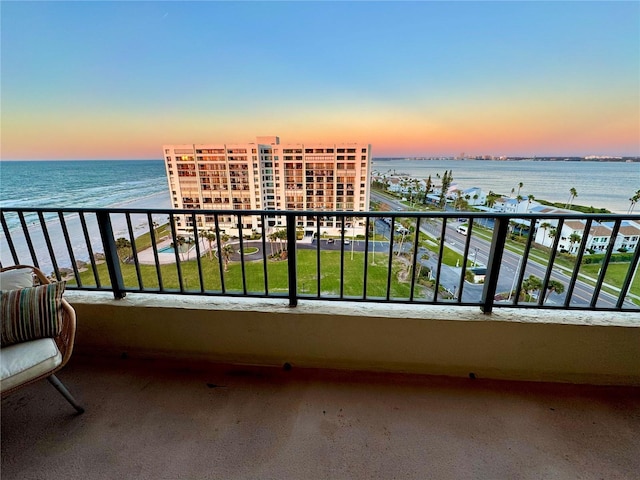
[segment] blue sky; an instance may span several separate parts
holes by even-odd
[[[280,135],[283,142],[329,142],[362,141],[374,144],[374,155],[454,155],[460,152],[502,155],[558,155],[583,154],[640,155],[640,3],[634,2],[64,2],[2,2],[2,158],[157,158],[164,143],[247,142],[259,135]]]

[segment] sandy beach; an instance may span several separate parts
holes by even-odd
[[[46,227],[48,231],[55,257],[59,268],[71,268],[71,263],[60,221],[57,217],[46,221]],[[36,220],[28,221],[28,231],[35,251],[38,256],[37,262],[42,270],[47,274],[53,273],[53,265],[40,223]],[[75,214],[65,215],[65,221],[69,234],[69,238],[76,261],[89,261],[89,255],[81,225],[79,216]],[[167,191],[142,198],[109,206],[108,208],[149,209],[170,209],[170,201]],[[14,227],[9,230],[20,263],[29,264],[34,264],[30,254],[22,227]],[[89,237],[94,254],[104,250],[101,240],[97,223],[94,215],[85,215]],[[125,216],[114,214],[111,218],[115,238],[128,237],[128,230]],[[136,237],[149,231],[149,227],[146,215],[131,215],[132,228]],[[5,234],[0,232],[0,259],[3,265],[10,265],[14,263]],[[160,223],[166,223],[167,215],[153,215],[153,221]],[[14,215],[5,212],[8,224]]]

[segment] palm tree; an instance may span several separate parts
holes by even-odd
[[[418,179],[413,179],[412,181],[413,187],[413,191],[415,194],[416,202],[419,201],[422,191],[422,189],[420,183]],[[413,196],[411,202],[413,203]]]
[[[527,212],[529,211],[530,205],[533,200],[535,200],[535,199],[534,195],[530,194],[529,194],[527,198],[528,200]]]
[[[564,291],[564,285],[560,282],[556,280],[552,279],[548,282],[547,289],[547,294],[543,302],[544,304],[548,300],[551,293],[554,292],[559,295],[563,293]]]
[[[187,246],[186,254],[187,258],[187,262],[190,258],[190,256],[191,244],[192,246],[195,242],[194,238],[188,237],[185,239],[185,243]]]
[[[181,247],[186,243],[186,239],[182,236],[178,236],[177,238],[176,236],[176,242],[174,245],[172,242],[171,246],[178,251],[178,253],[182,254],[182,249]]]
[[[551,229],[550,227],[549,233],[548,235],[550,239],[554,239],[556,237],[557,233],[557,229],[556,227],[552,227]]]
[[[287,236],[286,231],[287,230],[282,229],[276,230],[271,233],[268,237],[271,242],[271,253],[273,256],[273,243],[277,243],[277,250],[276,254],[277,254],[284,250],[283,247],[283,240],[286,240]]]
[[[194,231],[194,229],[192,228],[187,228],[186,231],[190,234],[185,239],[184,243],[187,247],[186,251],[187,257],[187,261],[189,260],[190,254],[191,245],[195,243],[195,238],[192,238],[191,235]]]
[[[453,180],[452,172],[446,170],[442,178],[442,189],[440,194],[439,205],[443,210],[446,209],[446,202],[447,194]]]
[[[487,196],[486,202],[487,206],[491,208],[495,203],[495,201],[501,197],[492,191],[491,190]]]
[[[202,231],[201,236],[208,241],[209,247],[209,257],[213,262],[213,243],[216,239],[216,235],[214,231],[210,230],[207,230],[203,232]]]
[[[637,190],[634,195],[630,198],[629,197],[630,205],[627,213],[631,214],[633,211],[637,202],[640,200],[640,190]]]
[[[542,287],[542,283],[541,279],[531,274],[528,278],[523,281],[522,286],[522,291],[526,300],[527,295],[530,295],[529,292],[534,292],[539,291]]]
[[[545,222],[540,225],[540,228],[542,228],[544,232],[544,235],[542,244],[544,247],[545,243],[546,242],[544,242],[547,235],[547,229],[549,229],[553,226],[548,222]]]
[[[517,222],[513,221],[515,220],[510,220],[509,223],[509,231],[511,235],[513,235],[517,226],[518,226]]]
[[[406,238],[410,238],[408,237],[407,236],[407,231],[403,229],[403,233],[400,233],[396,232],[395,237],[400,239],[398,248],[397,257],[398,255],[399,257],[402,252],[402,247]]]
[[[432,190],[433,189],[431,175],[429,175],[429,176],[426,183],[425,192],[423,199],[423,204],[426,204],[427,202],[427,196]]]
[[[400,180],[401,194],[403,197],[407,192],[407,190],[408,180],[404,177],[403,176]]]
[[[580,235],[574,232],[569,235],[570,249],[570,253],[573,249],[573,245],[580,242],[582,238]]]
[[[273,257],[273,246],[277,239],[277,232],[273,232],[268,235],[268,238],[270,242],[270,248],[271,254]]]
[[[124,261],[130,254],[131,243],[127,238],[121,237],[116,240],[116,248],[118,256],[121,261]]]
[[[565,207],[566,208],[570,209],[573,201],[578,195],[577,191],[573,186],[570,190],[570,196],[568,201]]]
[[[228,271],[228,266],[230,258],[234,251],[232,246],[228,244],[223,246],[222,249],[222,254],[224,262],[224,271]]]
[[[277,237],[280,242],[281,246],[281,250],[286,251],[287,251],[287,245],[288,247],[287,240],[288,240],[287,231],[284,229],[281,230],[277,232]]]
[[[519,196],[520,195],[520,191],[523,186],[524,186],[523,182],[519,182],[518,187],[517,195]]]
[[[454,209],[460,210],[461,209],[462,199],[462,193],[460,190],[456,190],[456,197],[454,205]]]

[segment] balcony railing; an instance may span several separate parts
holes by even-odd
[[[623,247],[619,247],[622,233],[640,222],[640,215],[578,214],[558,215],[439,212],[336,212],[284,211],[182,210],[5,208],[0,212],[2,227],[0,238],[0,264],[34,264],[58,280],[66,280],[68,289],[110,291],[119,299],[128,292],[287,298],[292,307],[301,299],[478,306],[487,314],[497,307],[633,311],[639,311],[640,299],[636,277],[640,253],[638,242],[627,236]],[[593,231],[604,224],[609,235],[605,248],[595,248]],[[562,236],[568,221],[575,235]]]

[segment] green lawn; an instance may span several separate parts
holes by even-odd
[[[151,247],[151,240],[150,233],[146,233],[137,237],[135,241],[137,251],[141,251]],[[160,226],[155,230],[155,238],[156,242],[159,242],[161,238],[171,235],[171,231],[168,223]]]
[[[618,287],[622,286],[628,272],[630,263],[610,263],[608,267],[604,280],[604,282]],[[598,278],[600,269],[600,265],[594,264],[586,264],[581,266],[580,272],[588,275],[593,278]],[[630,288],[631,292],[637,295],[640,295],[640,275],[636,275],[634,281]]]
[[[340,295],[340,251],[321,251],[321,263],[320,290],[323,295]],[[363,297],[364,253],[354,252],[352,261],[350,253],[345,252],[343,291],[345,296]],[[312,250],[301,250],[297,251],[298,294],[317,294],[317,281],[316,252]],[[367,297],[386,297],[389,256],[379,253],[375,254],[375,264],[372,264],[373,256],[370,252],[367,276]],[[267,266],[268,285],[269,293],[288,293],[288,261],[268,261]],[[265,294],[263,260],[245,262],[245,279],[248,292]],[[399,281],[398,273],[407,271],[407,266],[394,255],[393,260],[390,290],[391,298],[408,298],[410,294],[410,281]],[[201,260],[204,286],[205,290],[221,291],[220,271],[217,259],[211,260],[205,255]],[[200,284],[196,259],[180,262],[184,289],[189,290],[200,291]],[[222,273],[226,292],[242,292],[242,270],[239,262],[230,262],[228,271]],[[176,264],[161,265],[160,271],[164,289],[179,289],[178,277]],[[159,284],[155,265],[141,265],[140,268],[144,289],[157,289]],[[125,285],[130,288],[139,288],[135,265],[120,263]],[[98,272],[102,285],[110,285],[106,264],[98,264]],[[95,285],[92,270],[81,272],[81,280],[84,286]],[[418,285],[414,294],[417,298],[431,295]]]
[[[443,255],[443,264],[451,266],[462,266],[464,261],[463,256],[445,245]],[[440,240],[428,235],[421,231],[420,236],[420,245],[431,251],[434,255],[438,256],[440,247],[428,241],[430,239],[433,241]],[[467,260],[467,268],[472,266],[471,260]]]

